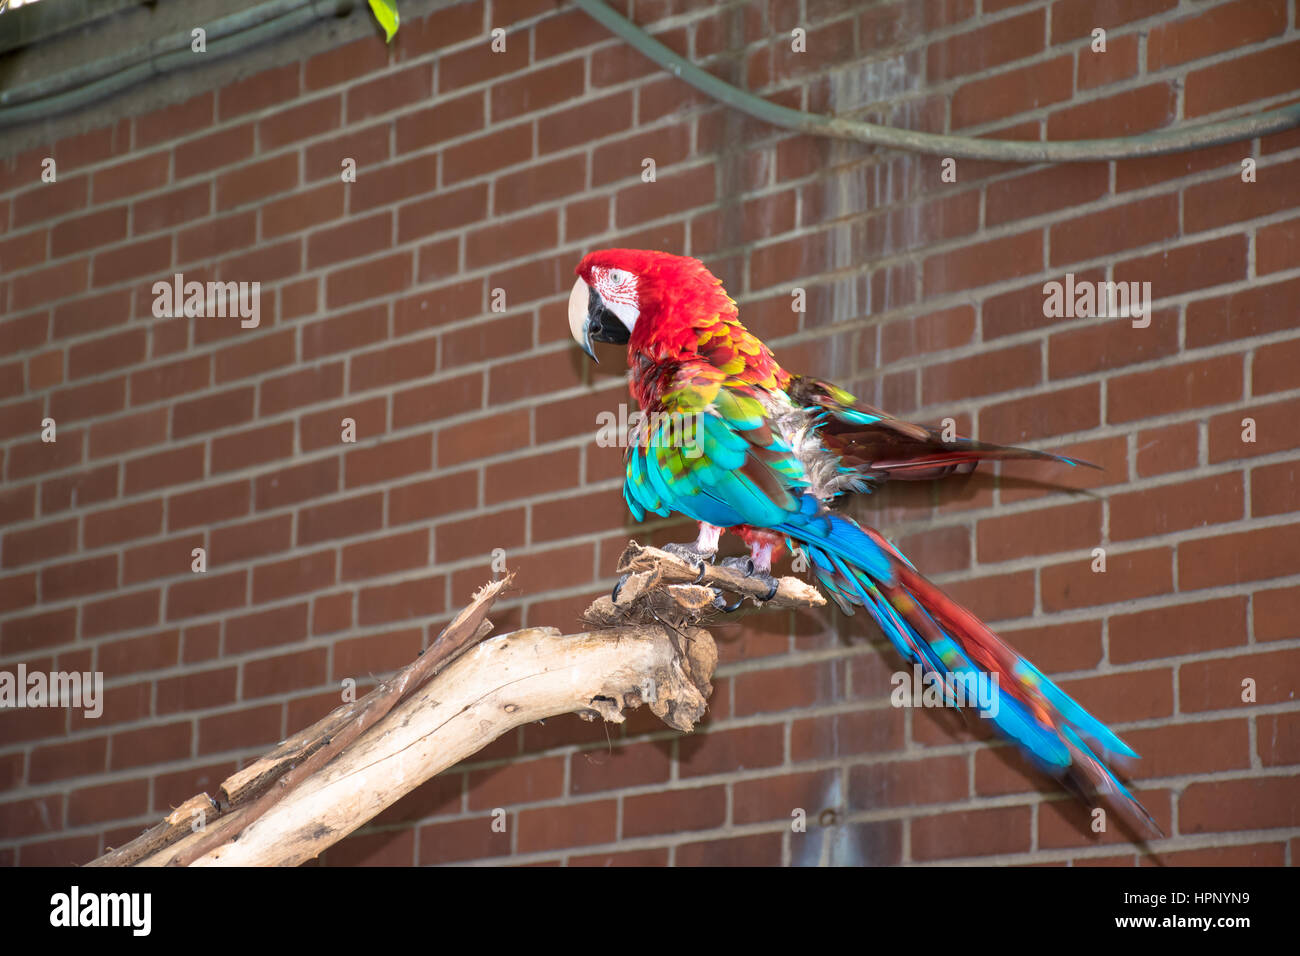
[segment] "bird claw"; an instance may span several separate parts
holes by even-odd
[[[698,572],[693,584],[699,584],[703,579],[708,564],[711,563],[716,552],[704,552],[697,549],[693,543],[684,544],[668,543],[661,549],[677,557],[696,568]]]
[[[778,589],[778,580],[770,574],[756,571],[752,557],[729,557],[720,562],[721,566],[737,571],[746,577],[767,585],[769,590],[766,595],[755,600],[762,602],[770,601],[776,596]],[[739,607],[739,601],[734,607]]]
[[[724,613],[732,613],[739,610],[744,600],[743,596],[739,598],[733,603],[728,604],[725,600],[721,591],[714,587],[715,596],[713,600],[713,605]]]

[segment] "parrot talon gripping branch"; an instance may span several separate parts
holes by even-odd
[[[771,350],[741,324],[736,304],[713,274],[697,259],[653,251],[612,249],[590,253],[577,265],[568,318],[573,338],[595,360],[594,343],[626,345],[630,392],[648,421],[683,420],[692,424],[686,435],[660,427],[641,428],[626,445],[624,498],[635,519],[683,514],[699,523],[697,541],[664,549],[690,564],[716,555],[722,533],[735,533],[749,548],[748,558],[725,558],[720,567],[765,590],[757,603],[778,594],[771,566],[784,547],[807,555],[815,578],[847,615],[862,605],[902,656],[951,688],[963,680],[991,680],[999,690],[998,706],[982,712],[1028,759],[1089,801],[1109,804],[1139,837],[1161,835],[1157,824],[1110,767],[1138,754],[970,613],[931,583],[882,535],[827,507],[833,500],[888,479],[923,480],[968,473],[984,460],[1048,459],[1069,467],[1082,462],[1048,453],[944,435],[933,429],[894,418],[827,381],[791,373],[780,366]],[[611,599],[616,606],[629,591],[620,581]],[[723,612],[738,610],[743,598],[729,605],[714,597]]]

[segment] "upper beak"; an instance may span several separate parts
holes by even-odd
[[[629,340],[630,334],[627,328],[604,304],[595,290],[587,285],[583,278],[578,278],[571,292],[568,309],[569,321],[573,337],[587,355],[599,364],[592,345],[593,341],[625,345]]]

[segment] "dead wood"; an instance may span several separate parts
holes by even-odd
[[[719,616],[713,604],[714,586],[765,607],[807,607],[825,604],[819,592],[796,578],[782,578],[771,601],[760,603],[769,588],[728,568],[709,566],[696,584],[697,571],[671,554],[631,542],[617,567],[627,577],[616,602],[604,596],[587,609],[588,632],[566,635],[553,628],[531,628],[486,639],[492,628],[486,616],[510,577],[486,585],[419,658],[361,699],[344,704],[225,780],[213,800],[199,793],[129,844],[106,853],[88,865],[294,865],[314,857],[434,775],[468,757],[510,729],[567,712],[622,723],[625,709],[645,704],[670,727],[689,732],[706,711],[717,654],[706,624]]]

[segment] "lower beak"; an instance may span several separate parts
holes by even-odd
[[[615,344],[626,344],[631,336],[628,329],[604,304],[597,293],[580,278],[575,284],[571,293],[568,310],[571,329],[574,339],[593,361],[599,362],[593,348],[593,341]]]

